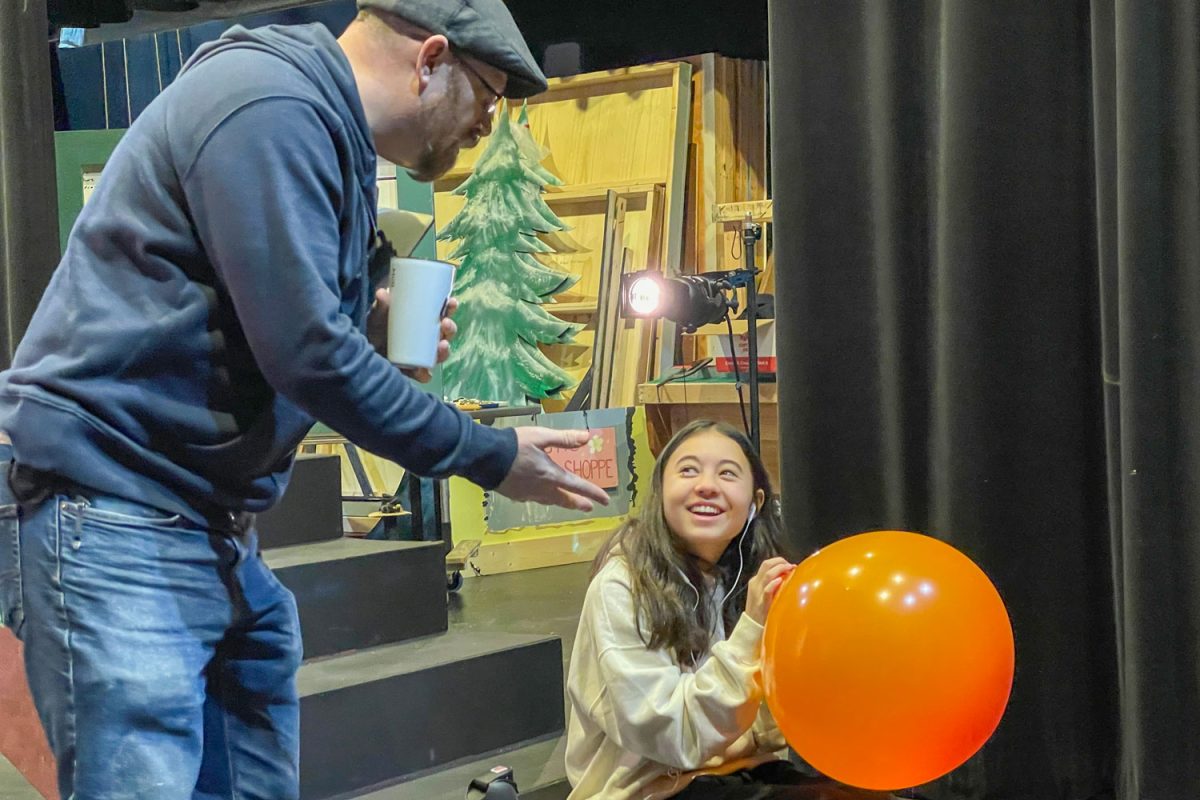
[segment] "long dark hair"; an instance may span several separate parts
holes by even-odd
[[[718,561],[713,572],[729,595],[721,611],[725,630],[730,631],[745,608],[748,583],[764,560],[780,554],[781,524],[779,505],[762,459],[742,432],[726,423],[698,419],[678,431],[663,449],[656,462],[647,499],[638,516],[625,523],[600,550],[593,564],[593,577],[614,554],[624,557],[628,565],[638,630],[649,649],[669,648],[680,665],[696,662],[709,648],[714,619],[709,584],[704,580],[701,560],[689,553],[684,542],[668,527],[663,506],[663,479],[667,463],[680,445],[692,436],[709,431],[720,433],[738,444],[750,465],[755,491],[762,490],[765,499],[745,535],[734,538]]]

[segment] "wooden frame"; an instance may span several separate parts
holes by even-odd
[[[624,224],[626,209],[626,200],[614,191],[609,191],[608,196],[601,268],[596,331],[591,360],[592,384],[588,407],[592,409],[609,408],[612,395],[613,372],[619,328],[620,286],[626,251],[624,244]]]

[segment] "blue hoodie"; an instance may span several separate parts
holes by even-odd
[[[196,52],[178,78],[138,117],[114,152],[71,234],[66,251],[8,371],[0,373],[0,430],[12,435],[16,462],[63,476],[77,485],[164,508],[202,522],[217,512],[265,510],[284,492],[298,443],[318,418],[359,446],[428,477],[459,474],[489,489],[501,482],[516,455],[514,431],[486,428],[420,390],[374,349],[362,332],[373,293],[367,266],[376,213],[376,155],[350,65],[332,35],[321,25],[247,30],[238,26]]]

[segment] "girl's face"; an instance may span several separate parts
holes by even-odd
[[[665,519],[670,529],[684,541],[689,551],[708,565],[715,564],[731,541],[741,533],[746,523],[752,502],[761,507],[765,494],[754,487],[752,471],[745,455],[735,441],[715,430],[706,430],[691,436],[679,445],[666,464],[663,475],[663,506]]]

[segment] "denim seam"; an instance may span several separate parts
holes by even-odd
[[[223,738],[226,757],[229,768],[229,787],[231,800],[240,800],[242,795],[239,790],[228,723],[229,705],[229,699],[227,691],[227,681],[223,663],[218,669],[218,678],[220,687],[221,703],[221,721],[224,734]]]
[[[76,740],[75,683],[71,619],[67,608],[66,591],[63,579],[63,506],[66,502],[61,495],[54,498],[57,508],[55,516],[55,531],[56,577],[58,585],[59,611],[62,618],[67,665],[67,694],[66,710],[68,746],[65,751],[75,755],[71,768],[73,793],[78,784],[78,764]]]
[[[184,518],[179,513],[166,517],[139,517],[97,508],[89,504],[85,508],[82,503],[75,513],[79,514],[77,518],[82,525],[84,515],[96,523],[118,526],[134,526],[167,530],[176,529],[177,525]]]
[[[25,604],[23,582],[23,569],[21,561],[21,510],[19,504],[13,504],[15,535],[13,536],[11,556],[14,560],[16,591],[16,612],[12,616],[13,627],[12,632],[19,640],[23,626]],[[7,476],[0,474],[0,480],[7,480]],[[6,621],[0,615],[0,625]]]

